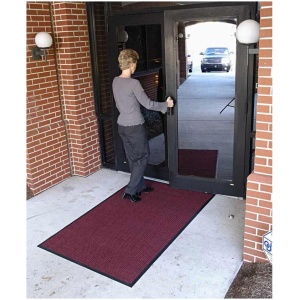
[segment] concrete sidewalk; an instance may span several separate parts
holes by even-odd
[[[122,173],[107,169],[103,169],[85,178],[79,177],[73,177],[43,192],[27,201],[27,298],[157,298],[223,298],[236,275],[242,263],[245,200],[226,196],[216,195],[179,236],[153,264],[132,288],[124,285],[37,247],[42,242],[126,185],[129,179],[129,174]],[[228,218],[231,214],[235,218]]]

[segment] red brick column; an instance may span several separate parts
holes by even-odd
[[[100,155],[97,120],[95,114],[89,46],[86,9],[86,2],[27,2],[27,121],[27,184],[33,196],[73,175],[87,176],[100,168]],[[53,46],[48,51],[47,61],[43,60],[33,60],[31,50],[35,43],[34,39],[36,34],[42,31],[50,33],[54,41]]]
[[[244,242],[244,250],[243,259],[250,262],[267,261],[267,258],[263,251],[262,244],[262,239],[264,234],[272,230],[272,2],[261,2],[260,17],[259,61],[258,72],[258,89],[257,108],[254,170],[248,177],[247,183],[246,204]]]
[[[178,27],[178,34],[181,33],[183,34],[183,38],[178,38],[178,51],[179,69],[180,67],[179,74],[179,85],[182,83],[181,79],[185,80],[188,77],[187,74],[188,73],[187,66],[186,39],[185,26],[183,23],[179,22]]]
[[[27,76],[27,93],[26,97],[27,121],[27,184],[33,196],[48,188],[62,181],[70,176],[70,168],[65,126],[62,117],[60,106],[59,90],[57,80],[55,63],[53,47],[48,50],[47,62],[44,60],[33,60],[31,52],[32,48],[36,46],[34,40],[37,33],[43,31],[52,34],[50,11],[48,2],[27,2],[27,25],[26,48]]]
[[[63,110],[65,121],[67,125],[68,138],[70,150],[70,154],[71,166],[73,175],[77,175],[86,176],[98,170],[100,167],[98,128],[94,105],[91,68],[86,10],[86,4],[81,2],[53,2],[53,21],[55,34],[56,48],[56,52],[58,64],[58,71],[60,75],[61,93],[63,96]]]

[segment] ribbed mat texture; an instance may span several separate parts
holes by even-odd
[[[203,208],[214,195],[190,191],[173,189],[166,184],[148,180],[146,185],[154,187],[154,192],[142,194],[142,201],[134,203],[127,199],[122,199],[123,188],[39,245],[39,247],[131,287],[137,282],[137,281],[163,252]]]

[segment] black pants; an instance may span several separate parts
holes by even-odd
[[[122,126],[118,125],[118,131],[122,139],[124,146],[125,151],[128,161],[131,174],[129,182],[124,192],[133,195],[136,193],[141,191],[146,188],[143,176],[146,168],[150,151],[149,150],[149,146],[147,134],[145,128],[143,124],[140,125],[130,126]]]

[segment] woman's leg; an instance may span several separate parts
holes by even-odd
[[[149,147],[147,135],[144,125],[138,125],[134,126],[119,126],[119,133],[123,141],[124,146],[130,169],[131,173],[130,180],[125,190],[125,193],[133,195],[142,190],[146,187],[144,181],[144,173],[147,165],[149,154]]]

